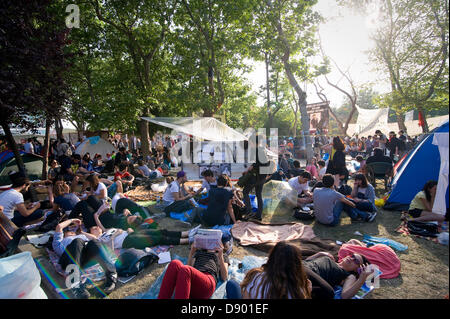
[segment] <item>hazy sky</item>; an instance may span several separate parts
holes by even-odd
[[[386,92],[387,86],[376,79],[380,77],[375,73],[370,65],[366,51],[374,45],[369,37],[370,29],[374,22],[372,18],[355,14],[349,9],[337,6],[336,0],[319,0],[318,4],[314,7],[328,21],[320,26],[319,31],[322,42],[324,53],[336,62],[341,70],[349,70],[351,77],[356,85],[361,85],[370,82],[374,83],[374,89],[380,92]],[[327,85],[323,76],[319,81],[323,87],[332,107],[337,107],[341,105],[344,95],[335,89]],[[263,63],[258,63],[254,72],[248,77],[253,84],[256,91],[260,85],[265,85],[265,68]],[[332,72],[328,76],[331,82],[337,83],[345,89],[349,89],[348,83],[340,74],[332,63]],[[312,85],[308,85],[306,88],[308,96],[306,102],[311,103],[320,102]],[[304,83],[300,87],[305,88]],[[261,99],[261,104],[264,103]]]

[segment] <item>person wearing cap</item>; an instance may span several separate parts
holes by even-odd
[[[227,253],[229,246],[230,236],[227,234],[222,236],[222,241],[219,246],[212,250],[199,249],[193,244],[192,244],[187,263],[185,266],[180,260],[172,260],[167,269],[162,282],[158,297],[158,299],[170,299],[174,295],[174,299],[209,299],[215,291],[218,280],[225,281],[228,279],[228,271],[229,259]]]
[[[167,216],[169,216],[171,212],[179,213],[187,211],[193,207],[189,201],[194,196],[190,194],[184,195],[182,191],[184,184],[187,180],[186,173],[183,171],[178,171],[176,180],[171,182],[164,193],[160,207],[163,208]]]
[[[0,206],[4,206],[4,215],[10,219],[17,227],[22,227],[26,223],[40,219],[43,215],[43,210],[40,209],[40,203],[30,203],[25,206],[23,193],[27,192],[30,186],[30,182],[28,178],[19,175],[19,173],[9,175],[12,182],[12,188],[0,194]]]

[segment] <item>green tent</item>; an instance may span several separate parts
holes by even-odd
[[[22,153],[21,155],[29,178],[32,180],[41,179],[42,175],[43,163],[43,157],[35,154]],[[0,185],[7,185],[12,184],[7,174],[12,171],[17,171],[19,170],[14,156],[8,156],[8,159],[4,159],[0,161]]]

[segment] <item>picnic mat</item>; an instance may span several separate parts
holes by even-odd
[[[105,278],[105,274],[102,268],[99,264],[95,264],[95,265],[85,268],[82,275],[82,279],[86,278],[92,281],[92,282],[104,280]],[[46,248],[51,264],[54,266],[56,272],[65,278],[69,274],[64,271],[59,263],[59,256],[53,251]],[[151,248],[157,255],[163,252],[167,252],[172,246],[166,246],[159,245]],[[115,262],[120,254],[120,250],[115,250],[115,256],[110,254],[111,261]]]
[[[407,221],[402,221],[400,225],[396,230],[396,232],[400,233],[405,236],[414,236],[420,238],[421,238],[437,243],[439,243],[439,241],[437,237],[427,237],[419,235],[413,234],[411,234],[407,226]]]
[[[249,221],[245,222],[241,221],[237,221],[231,229],[232,236],[239,241],[240,245],[244,246],[261,244],[266,243],[276,243],[282,241],[288,241],[296,239],[305,239],[310,240],[316,237],[311,226],[296,222],[284,223],[264,223],[257,221]]]

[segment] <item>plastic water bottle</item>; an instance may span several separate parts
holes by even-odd
[[[441,232],[438,237],[438,240],[440,244],[447,245],[449,244],[449,233],[447,232]]]
[[[441,228],[442,232],[448,232],[448,222],[446,221],[445,220],[442,224]]]
[[[160,196],[157,196],[157,200],[156,201],[158,205],[160,202]]]

